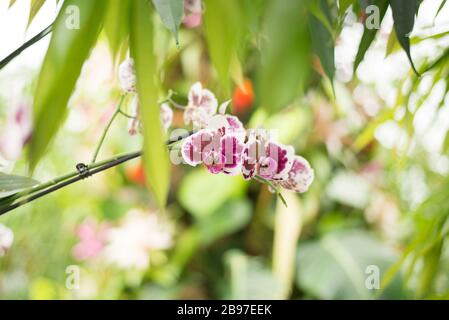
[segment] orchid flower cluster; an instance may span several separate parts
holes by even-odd
[[[295,154],[292,146],[286,146],[276,141],[271,133],[264,129],[246,130],[240,120],[235,116],[225,113],[230,101],[226,101],[219,106],[215,95],[209,90],[202,87],[201,83],[197,82],[189,89],[187,106],[183,107],[184,113],[184,123],[188,125],[192,124],[195,132],[184,140],[181,147],[181,155],[184,162],[192,166],[203,164],[213,174],[223,173],[230,175],[241,174],[245,180],[254,179],[268,183],[271,188],[282,187],[286,189],[301,193],[307,191],[314,178],[314,172],[307,160]],[[128,58],[121,65],[119,71],[119,79],[122,89],[126,92],[135,92],[135,76],[132,59]],[[161,106],[161,121],[166,132],[173,118],[173,110],[164,102]],[[135,118],[131,120],[129,133],[133,134],[137,132],[138,122],[138,103],[133,101]]]
[[[215,95],[209,90],[202,87],[201,83],[197,82],[189,89],[187,106],[182,107],[184,111],[183,118],[186,125],[192,124],[195,132],[184,140],[181,146],[181,156],[185,163],[192,166],[203,164],[213,174],[242,175],[245,180],[255,179],[269,184],[272,189],[280,186],[286,189],[301,193],[307,191],[314,178],[314,172],[307,160],[295,154],[292,146],[286,146],[278,142],[270,132],[264,129],[246,130],[240,120],[236,116],[225,113],[230,101],[226,101],[219,106]],[[127,59],[121,66],[119,72],[119,77],[122,88],[125,92],[135,92],[135,77],[131,59]],[[170,126],[173,116],[173,112],[165,102],[161,107],[161,120],[165,131]],[[130,122],[130,133],[135,133],[134,129],[138,121],[138,111],[135,111],[136,117]]]
[[[271,133],[264,129],[258,129],[246,130],[240,120],[235,116],[226,113],[226,108],[229,103],[229,100],[218,107],[216,98],[208,89],[202,89],[201,83],[195,83],[189,91],[189,103],[183,116],[187,125],[190,121],[199,130],[184,140],[181,149],[181,153],[185,162],[193,167],[202,164],[213,174],[223,173],[230,175],[241,174],[245,180],[255,179],[269,182],[271,186],[280,186],[286,189],[301,193],[307,191],[314,178],[314,172],[307,160],[300,156],[294,154],[293,146],[286,146],[276,141]]]

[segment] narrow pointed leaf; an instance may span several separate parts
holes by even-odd
[[[417,12],[418,8],[418,0],[389,0],[390,5],[392,9],[393,14],[394,26],[397,38],[401,46],[407,55],[408,58],[415,73],[419,76],[419,74],[416,69],[413,62],[410,51],[410,40],[409,36],[413,29],[415,21],[415,16]]]
[[[440,5],[435,16],[436,19],[437,17],[445,5],[447,1],[448,0],[443,0]]]
[[[42,6],[45,2],[45,0],[31,0],[31,4],[29,16],[27,26],[29,26],[33,20],[37,13],[38,13]]]
[[[120,49],[120,47],[126,39],[129,31],[129,20],[130,0],[121,0],[119,1],[109,1],[107,12],[105,18],[104,29],[113,57],[116,58]]]
[[[354,64],[354,72],[356,71],[359,65],[362,61],[366,53],[374,39],[379,29],[374,28],[369,30],[365,25],[361,41],[360,42],[358,50]],[[370,4],[374,4],[377,5],[379,9],[380,21],[382,21],[384,17],[389,5],[388,0],[380,0],[378,1],[370,0]]]
[[[181,23],[183,15],[183,9],[184,7],[183,0],[152,0],[153,3],[161,19],[164,24],[173,34],[175,38],[177,44],[179,44],[178,33],[179,27]]]
[[[312,34],[312,44],[314,52],[319,58],[324,71],[327,76],[332,81],[334,76],[335,71],[334,48],[334,42],[333,37],[331,33],[325,25],[323,24],[322,19],[318,19],[316,16],[312,16],[309,21],[311,36]],[[328,18],[330,15],[329,7],[327,1],[323,0],[319,0],[323,18],[329,21]]]
[[[65,0],[53,27],[53,34],[39,76],[34,98],[34,131],[30,145],[29,153],[30,166],[33,170],[39,160],[45,153],[51,141],[62,124],[67,112],[67,103],[74,89],[82,67],[96,41],[102,23],[107,1],[103,0],[92,1],[84,0]]]
[[[131,55],[135,62],[137,81],[137,89],[139,97],[141,120],[143,124],[144,146],[144,162],[147,184],[152,190],[158,204],[161,208],[165,206],[169,183],[169,161],[160,120],[160,108],[158,104],[156,65],[156,59],[154,54],[153,37],[152,11],[148,2],[144,0],[133,0],[131,7],[130,43]]]
[[[16,1],[17,0],[10,0],[8,7],[8,9],[14,5]]]

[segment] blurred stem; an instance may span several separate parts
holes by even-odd
[[[18,48],[15,50],[2,60],[0,62],[0,69],[4,68],[5,66],[15,58],[23,51],[49,34],[52,30],[53,23],[47,27],[36,35],[27,41]]]
[[[121,113],[121,107],[123,103],[125,96],[126,95],[122,95],[116,108],[116,109],[110,119],[103,131],[103,133],[95,151],[94,155],[92,159],[91,164],[95,163],[100,150],[102,145],[111,126],[113,122],[119,113]]]

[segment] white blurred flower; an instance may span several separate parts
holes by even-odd
[[[0,225],[0,257],[4,256],[11,246],[13,242],[14,238],[14,234],[13,234],[12,230],[1,224]]]
[[[9,115],[5,127],[0,132],[0,156],[5,159],[11,161],[17,160],[21,155],[23,147],[30,137],[32,129],[31,111],[29,105],[25,103],[19,103]]]
[[[151,250],[163,250],[172,247],[172,235],[170,226],[166,222],[161,220],[156,213],[148,213],[142,210],[136,209],[132,209],[128,214],[120,227],[110,229],[107,236],[109,243],[105,250],[105,255],[107,260],[112,263],[117,264],[120,268],[127,269],[131,268],[144,269],[149,266],[150,258],[150,254]]]
[[[191,88],[188,95],[188,104],[184,112],[184,121],[186,125],[192,122],[195,128],[203,128],[207,126],[208,121],[211,117],[217,113],[218,102],[213,93],[209,90],[203,88],[200,82],[196,82]]]
[[[122,90],[127,93],[135,93],[136,91],[136,76],[134,66],[134,60],[131,58],[127,58],[120,64],[119,69],[118,76],[119,84]]]
[[[131,102],[131,113],[132,119],[129,120],[128,127],[128,132],[131,136],[141,132],[140,111],[140,106],[139,101],[136,95]],[[160,120],[164,131],[167,132],[172,123],[173,117],[173,111],[167,103],[163,103],[160,107]]]

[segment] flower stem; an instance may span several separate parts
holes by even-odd
[[[120,98],[119,102],[113,114],[105,128],[104,127],[103,133],[95,151],[94,155],[92,159],[91,164],[95,163],[100,150],[102,145],[111,126],[113,122],[119,113],[121,113],[121,106],[124,100],[125,96],[126,95],[122,95]]]
[[[256,175],[255,178],[257,180],[262,183],[266,184],[274,190],[276,194],[280,199],[286,208],[287,207],[288,207],[285,199],[279,190],[279,188],[270,181],[260,176]]]

